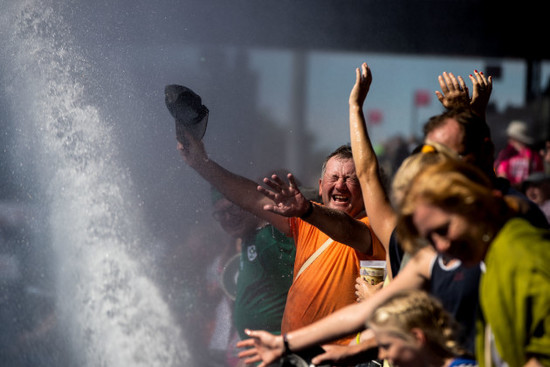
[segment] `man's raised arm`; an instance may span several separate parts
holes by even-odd
[[[299,190],[294,178],[292,174],[288,174],[288,183],[285,182],[275,174],[270,178],[265,178],[263,182],[269,189],[258,185],[258,191],[262,193],[270,199],[270,203],[264,206],[265,210],[281,215],[289,217],[299,217],[305,221],[313,225],[326,234],[334,240],[349,246],[363,253],[368,254],[372,254],[372,236],[369,227],[364,223],[354,218],[342,211],[315,204],[305,198]]]
[[[249,179],[229,171],[214,161],[209,158],[202,142],[197,140],[190,133],[185,135],[187,144],[185,146],[178,141],[177,148],[180,152],[185,162],[228,199],[244,209],[269,222],[280,231],[286,234],[290,234],[290,228],[287,218],[273,213],[264,209],[264,205],[270,204],[270,200],[257,191],[257,183]]]

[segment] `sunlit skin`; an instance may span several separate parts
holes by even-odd
[[[528,184],[525,190],[526,197],[538,205],[543,205],[549,198],[548,186],[546,184],[542,185],[532,184]]]
[[[418,340],[407,340],[390,332],[385,332],[383,328],[375,332],[375,336],[378,346],[379,353],[378,358],[383,360],[387,360],[393,367],[409,367],[424,366],[423,352],[422,345]]]
[[[439,253],[461,260],[464,265],[468,266],[472,266],[479,263],[483,259],[487,249],[487,243],[482,241],[483,234],[479,224],[469,221],[462,215],[447,212],[437,207],[419,200],[415,209],[413,216],[413,222],[421,237],[429,241]]]
[[[319,181],[319,194],[322,198],[325,205],[332,209],[337,209],[343,211],[352,216],[359,214],[364,208],[362,195],[360,185],[356,175],[354,163],[352,159],[342,159],[337,157],[333,157],[326,163],[326,169],[323,176]]]
[[[463,161],[477,165],[478,161],[481,157],[476,157],[473,153],[465,153],[466,147],[464,143],[465,139],[464,132],[458,122],[454,119],[448,118],[445,123],[429,132],[426,136],[426,140],[435,142],[444,145],[459,155]]]
[[[456,153],[461,154],[464,150],[465,147],[463,143],[464,139],[464,134],[459,124],[456,120],[452,119],[447,119],[445,123],[429,132],[426,137],[428,140],[436,142],[444,145],[456,152]]]
[[[526,196],[532,201],[538,205],[542,205],[545,201],[543,193],[540,187],[533,185],[529,185],[531,186],[528,186],[525,192]]]

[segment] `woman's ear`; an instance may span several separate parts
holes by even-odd
[[[423,330],[419,328],[412,328],[410,332],[413,337],[417,342],[418,344],[422,345],[426,344],[426,336]]]

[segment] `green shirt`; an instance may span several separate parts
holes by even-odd
[[[285,306],[288,290],[292,284],[295,253],[294,241],[269,224],[248,237],[243,239],[239,272],[237,283],[237,292],[233,314],[234,324],[242,340],[248,337],[244,333],[245,328],[256,330],[266,330],[272,333],[280,334],[281,322]]]
[[[478,323],[477,333],[476,354],[480,367],[485,366],[484,359],[485,346],[484,342],[485,326],[484,322],[490,325],[495,341],[496,348],[501,358],[510,366],[523,366],[530,356],[536,356],[544,366],[550,366],[550,232],[533,226],[523,219],[516,218],[508,221],[491,244],[485,258],[486,272],[482,276],[480,286],[480,303],[483,317]]]

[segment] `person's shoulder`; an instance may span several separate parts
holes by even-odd
[[[258,229],[256,233],[256,237],[266,234],[269,235],[274,238],[287,239],[291,240],[292,238],[288,236],[283,232],[278,229],[273,225],[269,223]]]
[[[550,234],[550,230],[547,228],[541,228],[535,225],[526,218],[519,216],[514,216],[507,221],[501,229],[501,233],[506,236],[510,235],[526,239],[534,236],[541,237],[541,240],[547,241],[547,239]],[[514,243],[509,245],[514,246]]]
[[[510,265],[516,267],[522,264],[530,264],[529,259],[538,263],[542,258],[550,260],[550,231],[546,229],[536,227],[524,218],[517,217],[513,217],[506,222],[491,244],[490,249],[488,254],[494,254],[500,259],[509,258]],[[515,261],[521,259],[526,261]],[[506,266],[501,264],[502,267]]]
[[[408,269],[408,273],[412,274],[412,272],[426,279],[431,278],[431,270],[434,262],[437,258],[437,254],[433,248],[427,246],[418,250],[416,253],[412,254],[407,262],[404,266],[402,270],[406,268]]]
[[[448,367],[477,367],[478,365],[476,361],[472,359],[466,358],[455,358],[449,365]]]

